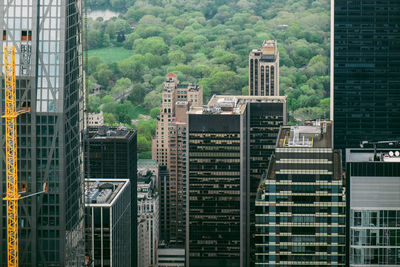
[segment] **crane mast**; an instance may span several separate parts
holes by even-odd
[[[18,115],[16,108],[16,95],[15,60],[15,46],[7,46],[4,48],[5,98],[5,117],[6,141],[6,196],[4,199],[7,203],[6,207],[7,215],[7,249],[8,267],[18,267],[18,201],[21,197],[18,193],[17,160],[17,136],[16,119]]]

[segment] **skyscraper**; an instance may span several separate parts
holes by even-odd
[[[132,242],[130,233],[132,220],[131,213],[131,189],[129,179],[86,179],[85,202],[85,253],[87,257],[87,266],[97,266],[101,267],[110,266],[131,266],[131,250]]]
[[[323,122],[310,126],[286,126],[281,128],[275,151],[264,179],[261,183],[258,192],[256,203],[256,266],[297,266],[301,265],[314,266],[345,266],[345,208],[340,151],[332,149],[332,128],[330,122]]]
[[[333,74],[331,87],[332,115],[334,122],[334,146],[341,149],[359,147],[361,141],[388,140],[400,137],[400,37],[398,30],[400,23],[400,2],[387,0],[377,1],[357,1],[335,0],[332,4],[332,20],[332,37],[333,43],[331,67],[333,68]]]
[[[188,138],[187,142],[188,150],[188,187],[187,199],[188,203],[187,221],[186,253],[190,266],[250,266],[252,260],[250,256],[253,245],[251,237],[254,223],[254,209],[255,191],[261,177],[262,169],[267,168],[262,164],[268,164],[269,157],[272,152],[278,133],[279,126],[286,123],[286,97],[229,96],[213,96],[206,107],[192,107],[189,113]]]
[[[203,105],[202,87],[192,84],[180,84],[175,73],[170,73],[166,75],[166,80],[162,94],[162,103],[159,118],[157,122],[157,126],[156,135],[153,140],[153,159],[157,160],[160,167],[167,166],[164,170],[168,171],[168,175],[159,175],[163,178],[169,177],[166,181],[162,180],[160,184],[166,187],[161,189],[161,202],[164,207],[161,212],[161,236],[167,241],[169,246],[177,246],[183,248],[185,239],[186,207],[185,195],[186,191],[186,142],[187,112],[190,106],[199,106]]]
[[[250,52],[249,57],[249,96],[279,96],[279,53],[277,47],[277,41],[273,40],[269,40],[263,42],[261,49],[254,49]]]
[[[131,239],[132,243],[131,250],[131,256],[132,264],[137,262],[137,178],[137,132],[134,130],[128,130],[123,127],[114,127],[103,126],[99,127],[88,127],[85,142],[85,178],[128,178],[130,181],[131,195]]]
[[[84,231],[83,174],[81,140],[83,124],[83,91],[81,29],[81,1],[77,0],[66,1],[62,0],[48,1],[11,1],[0,2],[0,28],[3,36],[0,40],[0,67],[3,72],[3,46],[12,45],[16,47],[16,82],[17,108],[31,109],[29,113],[19,116],[17,120],[18,138],[18,170],[19,182],[27,185],[27,193],[34,193],[40,191],[43,183],[47,183],[49,193],[21,200],[19,213],[20,217],[20,251],[19,258],[20,266],[82,266],[84,259]],[[6,253],[5,218],[0,219],[0,266],[7,263]],[[5,171],[5,156],[1,157],[0,172],[2,177],[6,177]],[[0,196],[5,195],[5,179],[1,179]],[[5,215],[5,202],[1,201],[0,214]],[[1,111],[4,115],[4,99],[0,103]],[[0,122],[0,127],[5,127],[3,118]],[[5,138],[3,134],[0,141],[4,143]],[[2,147],[3,155],[6,147]]]
[[[158,162],[159,166],[163,165],[167,166],[169,153],[169,131],[168,127],[170,122],[175,120],[175,110],[177,101],[186,101],[194,106],[201,106],[203,103],[202,87],[192,84],[180,84],[176,74],[172,73],[166,74],[166,80],[162,94],[162,101],[159,119],[157,123],[157,131],[152,143],[153,153],[152,158]]]
[[[348,266],[400,266],[400,158],[399,147],[390,149],[385,149],[377,148],[374,152],[374,148],[352,149],[346,149],[347,179],[347,233],[348,239],[347,243],[348,247]]]

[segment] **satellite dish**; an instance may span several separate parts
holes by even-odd
[[[399,151],[395,151],[395,156],[398,157],[400,156],[400,152]]]
[[[390,151],[389,154],[390,157],[393,157],[394,155],[393,151]]]

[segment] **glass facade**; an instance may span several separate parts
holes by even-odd
[[[351,266],[356,266],[360,265],[367,266],[383,266],[388,265],[392,266],[396,265],[400,265],[400,208],[396,210],[362,210],[352,209],[350,216],[351,227],[350,234],[351,238],[350,243],[350,253],[351,257],[350,260]]]
[[[132,262],[137,262],[137,204],[137,133],[136,131],[113,127],[104,126],[102,127],[90,127],[86,136],[85,143],[85,178],[129,178],[131,186],[131,203],[136,203],[130,207],[132,216],[131,231],[132,248],[131,252],[132,258]]]
[[[334,86],[333,90],[334,104],[333,116],[334,122],[334,146],[341,149],[359,147],[361,141],[392,140],[400,135],[400,36],[397,31],[400,26],[400,1],[384,0],[380,1],[370,0],[359,1],[335,0],[334,5]]]
[[[250,103],[250,154],[250,230],[251,236],[250,240],[251,254],[250,263],[254,265],[255,246],[254,242],[255,232],[255,204],[257,189],[263,174],[268,167],[270,158],[274,151],[280,127],[281,126],[286,124],[286,107],[285,103]]]
[[[255,245],[254,241],[255,227],[255,203],[257,188],[264,171],[268,166],[269,160],[275,146],[280,126],[286,123],[286,97],[262,97],[252,96],[236,97],[214,96],[205,108],[192,108],[189,114],[188,152],[189,224],[189,249],[190,265],[233,266],[254,266]]]
[[[394,155],[393,151],[398,152],[399,147],[393,147],[389,149],[379,148],[375,149],[366,148],[362,149],[346,149],[347,190],[347,205],[348,225],[347,229],[348,243],[349,266],[400,266],[400,260],[400,158]]]
[[[81,61],[82,52],[81,45],[81,1],[47,0],[40,1],[32,0],[22,1],[0,1],[0,19],[2,27],[3,37],[0,41],[0,67],[3,71],[3,48],[7,45],[14,45],[16,50],[17,108],[31,111],[17,118],[18,136],[18,152],[19,182],[27,184],[27,194],[41,191],[43,183],[47,183],[49,193],[20,200],[20,266],[81,266],[84,260],[83,247],[83,207],[82,193],[83,179],[81,139],[83,124],[83,85]],[[5,220],[0,220],[0,247],[0,265],[7,263],[6,254]],[[5,164],[0,164],[0,171],[5,178]],[[4,214],[5,204],[0,205],[0,213]],[[3,195],[5,191],[4,183],[2,183],[0,194]],[[4,112],[4,101],[0,103],[2,115]],[[0,92],[3,100],[5,92]],[[2,119],[0,126],[4,127]]]
[[[281,128],[278,145],[272,158],[267,172],[259,187],[256,202],[256,227],[255,242],[256,252],[255,257],[257,266],[345,266],[345,202],[343,198],[343,182],[341,175],[340,153],[329,147],[330,141],[320,147],[321,143],[325,143],[324,139],[317,141],[318,137],[314,138],[312,145],[308,146],[298,145],[291,146],[286,145],[284,140],[288,138],[284,131],[289,127]],[[329,134],[323,138],[329,138]]]
[[[240,116],[228,115],[201,116],[209,123],[202,125],[200,121],[196,120],[196,116],[189,115],[189,166],[189,235],[187,240],[189,248],[190,266],[240,266],[241,210],[241,178],[241,162]],[[197,131],[197,127],[204,127],[205,131]]]
[[[85,249],[86,255],[91,255],[89,261],[89,266],[103,267],[108,266],[118,266],[120,267],[131,266],[131,249],[132,241],[130,237],[131,225],[131,186],[128,179],[120,179],[115,181],[111,180],[102,179],[98,187],[99,193],[93,202],[88,199],[85,204]],[[98,188],[94,185],[100,181],[93,179],[86,183],[93,188]]]

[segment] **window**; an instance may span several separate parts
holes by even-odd
[[[29,31],[24,31],[24,29],[21,33],[21,40],[24,41],[32,41],[32,31],[28,30]]]

